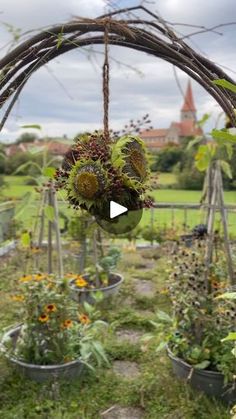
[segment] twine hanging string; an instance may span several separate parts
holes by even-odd
[[[105,23],[104,33],[104,37],[105,55],[103,67],[103,93],[104,117],[103,121],[104,129],[104,136],[106,141],[108,142],[109,140],[109,63],[108,54],[109,34],[109,30],[108,23]]]

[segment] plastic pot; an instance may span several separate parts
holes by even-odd
[[[102,293],[104,299],[114,295],[118,292],[121,285],[123,281],[123,277],[119,274],[115,273],[110,273],[109,278],[109,285],[105,286],[105,287],[89,289],[84,288],[82,289],[78,288],[75,284],[75,280],[73,278],[69,283],[71,290],[71,295],[72,299],[79,303],[88,302],[89,304],[93,304],[97,301],[94,297],[94,296],[97,292]],[[84,279],[88,279],[89,275],[83,275]]]
[[[13,356],[9,355],[4,344],[4,341],[10,338],[12,339],[14,345],[16,345],[17,341],[22,325],[19,325],[15,327],[8,330],[3,336],[1,343],[1,348],[9,362],[16,367],[20,374],[34,381],[39,382],[51,381],[61,379],[65,379],[70,381],[80,376],[82,372],[84,365],[81,361],[77,360],[72,361],[64,364],[52,365],[42,365],[30,364],[19,360]]]
[[[171,351],[169,347],[167,347],[167,354],[171,361],[173,370],[175,375],[179,378],[184,380],[191,385],[192,388],[199,390],[205,393],[206,395],[220,399],[225,402],[230,404],[236,401],[236,389],[235,384],[231,383],[227,385],[224,384],[224,376],[222,373],[214,371],[197,369],[180,358],[176,357]]]

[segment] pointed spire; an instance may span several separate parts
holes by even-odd
[[[192,89],[191,85],[191,81],[189,79],[185,95],[184,102],[183,107],[182,105],[181,111],[187,112],[191,111],[192,112],[196,112],[196,110],[193,97]]]

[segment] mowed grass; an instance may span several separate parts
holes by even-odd
[[[179,209],[169,209],[154,209],[154,224],[162,227],[164,226],[183,229],[183,224],[185,224],[190,228],[197,224],[205,222],[205,212],[200,210],[188,210],[186,211]],[[170,189],[159,189],[151,192],[156,202],[175,203],[199,203],[202,193],[201,191],[197,191]],[[36,193],[33,186],[25,185],[26,176],[6,176],[5,179],[7,184],[2,193],[5,198],[19,202],[27,192],[32,192],[36,198]],[[34,225],[39,206],[33,201],[31,205],[21,212],[19,219],[22,223],[24,227],[30,228]],[[69,217],[73,216],[74,211],[68,207],[68,205],[63,198],[63,193],[58,192],[59,209]],[[170,173],[163,173],[158,175],[158,183],[167,186],[175,182],[175,175]],[[228,223],[230,233],[236,234],[236,212],[230,212],[228,215]],[[230,204],[236,204],[236,191],[224,191],[225,203]],[[151,210],[144,210],[141,225],[150,225],[151,219]],[[219,217],[219,213],[216,218],[216,227],[220,229]]]

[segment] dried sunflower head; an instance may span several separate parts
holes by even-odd
[[[114,145],[112,151],[112,162],[113,166],[121,170],[125,177],[126,184],[131,187],[137,188],[138,185],[143,183],[146,179],[148,174],[148,166],[145,147],[143,141],[138,137],[130,136],[126,136],[119,139]]]
[[[78,205],[85,204],[88,209],[95,204],[96,199],[103,193],[106,187],[108,182],[107,178],[107,174],[102,166],[99,162],[89,161],[77,161],[70,173],[68,184],[68,190],[70,198],[77,201]]]

